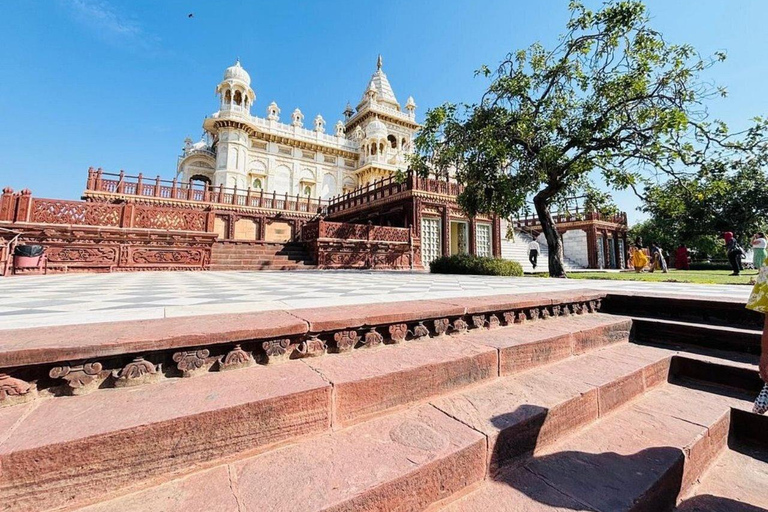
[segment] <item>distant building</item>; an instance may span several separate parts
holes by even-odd
[[[250,77],[239,61],[225,70],[223,79],[215,89],[219,99],[219,110],[204,120],[205,137],[197,143],[187,138],[178,166],[179,181],[200,181],[213,185],[293,196],[327,199],[391,176],[398,170],[406,171],[406,155],[412,151],[412,139],[419,126],[415,120],[416,104],[411,96],[402,109],[382,68],[382,60],[380,55],[375,70],[355,110],[348,104],[343,113],[344,118],[328,128],[321,114],[305,124],[305,115],[297,107],[287,116],[273,100],[266,108],[266,117],[260,117],[250,114],[257,98]]]

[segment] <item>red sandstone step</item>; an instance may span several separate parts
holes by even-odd
[[[582,317],[562,318],[501,328],[492,331],[480,330],[457,336],[446,336],[425,341],[413,341],[405,344],[381,347],[376,350],[359,350],[345,356],[308,359],[307,363],[334,386],[334,425],[347,425],[380,413],[385,410],[410,404],[416,401],[438,396],[496,377],[500,368],[507,373],[499,363],[499,353],[504,361],[517,360],[517,371],[532,368],[570,356],[574,353],[575,339],[582,340],[576,352],[583,352],[584,346],[597,347],[620,341],[628,342],[629,323],[626,319],[597,314]],[[299,310],[296,314],[311,321],[311,330],[318,328],[311,310]],[[334,317],[325,315],[323,328],[328,328]],[[567,333],[568,326],[572,327],[576,334]],[[345,322],[349,323],[350,319],[347,312]]]
[[[190,379],[176,379],[137,387],[104,390],[83,396],[49,399],[0,409],[0,510],[40,510],[72,503],[153,477],[191,468],[235,453],[263,449],[275,443],[326,430],[330,427],[331,387],[317,374],[298,360],[279,365],[210,374]]]
[[[307,511],[420,510],[482,480],[485,472],[485,443],[483,436],[428,405],[381,418],[233,463],[83,509],[89,512],[120,510],[124,512],[189,510],[299,512]]]
[[[700,484],[692,487],[691,491],[681,502],[676,510],[680,512],[759,512],[768,509],[768,451],[752,446],[739,446],[738,449],[725,449],[703,476]]]
[[[645,394],[634,402],[559,443],[537,451],[536,456],[522,467],[507,467],[476,490],[441,509],[447,512],[504,512],[572,510],[597,511],[660,511],[672,509],[679,494],[691,486],[726,445],[731,407],[748,408],[748,401],[721,395],[715,392],[670,384],[665,384]]]
[[[657,385],[667,380],[672,351],[640,346],[625,343],[561,361],[547,366],[495,381],[489,384],[434,400],[432,405],[487,436],[489,447],[489,469],[495,473],[502,465],[519,463],[536,454],[536,450],[553,443],[574,430],[592,422]]]

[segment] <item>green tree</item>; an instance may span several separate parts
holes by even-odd
[[[667,44],[661,34],[651,28],[644,4],[636,0],[610,2],[594,13],[575,1],[570,3],[571,18],[556,47],[547,50],[538,42],[526,49],[510,53],[494,72],[484,66],[477,72],[492,80],[479,103],[468,105],[445,104],[427,112],[423,128],[415,141],[416,154],[411,167],[422,175],[453,176],[466,187],[458,202],[469,215],[493,212],[505,217],[524,212],[531,197],[549,248],[549,267],[551,276],[565,276],[562,261],[562,245],[552,218],[551,208],[564,198],[581,193],[590,184],[590,174],[597,170],[607,186],[621,189],[631,187],[639,194],[649,173],[661,173],[681,179],[687,166],[700,165],[711,146],[726,144],[730,137],[723,123],[709,123],[702,101],[723,91],[709,86],[699,78],[701,72],[726,56],[721,53],[702,59],[690,45]],[[761,137],[762,125],[750,132],[753,137]]]

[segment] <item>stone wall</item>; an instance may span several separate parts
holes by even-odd
[[[585,268],[589,268],[588,248],[587,233],[579,229],[566,231],[562,236],[564,253],[564,256]]]

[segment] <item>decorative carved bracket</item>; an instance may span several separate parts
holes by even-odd
[[[301,342],[297,347],[298,353],[303,357],[316,357],[325,354],[327,349],[326,343],[315,334],[311,334],[308,339]]]
[[[364,346],[368,348],[372,348],[378,346],[382,344],[384,340],[383,335],[377,332],[375,327],[371,327],[368,332],[364,336]]]
[[[489,315],[488,324],[489,329],[495,329],[500,327],[501,325],[500,320],[497,315],[493,314]]]
[[[480,314],[482,315],[472,315],[472,321],[475,328],[480,329],[484,328],[486,324],[486,320],[485,315]]]
[[[436,335],[439,336],[445,335],[450,324],[449,320],[447,318],[438,319],[434,320],[434,327]]]
[[[263,342],[262,345],[267,357],[267,363],[273,363],[281,361],[285,361],[289,359],[292,351],[290,349],[291,343],[290,339],[276,339]]]
[[[357,332],[352,330],[348,330],[346,331],[341,331],[334,334],[334,339],[337,345],[337,350],[339,353],[351,351],[355,346],[358,342],[359,336]]]
[[[123,368],[120,370],[113,370],[112,375],[115,380],[115,387],[125,387],[138,385],[155,382],[162,378],[161,368],[161,364],[154,365],[140,356],[135,358]]]
[[[454,321],[452,327],[454,331],[460,334],[466,333],[467,332],[469,327],[467,323],[467,322],[460,318]]]
[[[413,330],[413,334],[415,339],[421,339],[428,338],[430,334],[428,328],[420,320]]]
[[[178,370],[182,372],[182,377],[191,377],[198,374],[207,373],[214,361],[213,359],[209,358],[210,354],[208,348],[194,351],[181,351],[173,354],[173,361],[177,363]]]
[[[516,321],[516,313],[513,311],[508,311],[503,313],[503,315],[504,321],[507,326],[514,324]]]
[[[237,344],[233,349],[224,356],[219,358],[219,369],[222,371],[249,367],[255,365],[256,363],[251,353],[242,349],[240,344]]]
[[[530,321],[534,321],[538,320],[540,316],[540,312],[538,308],[532,308],[528,310],[528,314]]]
[[[50,377],[56,379],[61,378],[65,380],[71,394],[76,395],[86,394],[98,388],[101,384],[110,374],[110,370],[103,370],[102,364],[98,362],[87,362],[82,364],[73,366],[69,365],[64,365],[52,368],[49,372]]]
[[[20,379],[14,378],[9,375],[4,373],[0,373],[0,407],[14,405],[27,402],[33,400],[37,395],[37,389],[34,382],[27,382]]]
[[[391,339],[396,343],[400,343],[406,340],[408,332],[407,324],[403,323],[399,324],[389,325],[389,331]]]

